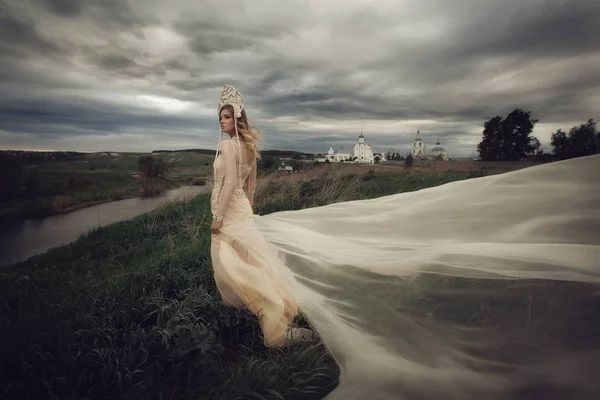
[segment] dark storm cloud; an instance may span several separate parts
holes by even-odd
[[[137,66],[136,61],[132,58],[125,56],[127,55],[112,53],[113,54],[107,53],[109,54],[99,54],[93,57],[95,64],[102,68],[106,70],[119,70],[128,69]]]
[[[258,102],[262,108],[271,114],[291,116],[301,114],[309,119],[320,118],[347,118],[373,120],[380,119],[441,119],[454,117],[458,115],[467,120],[479,120],[486,117],[486,111],[480,108],[457,108],[447,111],[415,103],[414,99],[398,97],[390,99],[362,92],[353,88],[347,88],[323,85],[323,88],[314,88],[304,91],[296,90],[287,94],[263,96]]]
[[[524,107],[542,122],[542,143],[557,126],[564,129],[598,115],[600,79],[600,23],[600,2],[583,0],[497,0],[481,2],[454,0],[348,2],[335,11],[324,3],[290,0],[284,7],[281,2],[233,2],[177,0],[115,0],[93,1],[61,0],[9,0],[0,4],[0,91],[0,138],[10,133],[22,136],[22,147],[36,147],[35,139],[47,146],[58,139],[64,148],[70,137],[98,138],[128,132],[152,132],[152,140],[126,142],[149,150],[170,145],[189,147],[215,146],[216,105],[222,84],[228,83],[242,90],[250,117],[265,131],[267,147],[326,152],[329,146],[350,150],[362,126],[368,141],[379,151],[390,148],[408,149],[418,127],[430,147],[440,138],[443,146],[469,156],[479,141],[484,120]]]
[[[0,9],[3,11],[0,15],[0,35],[2,39],[0,43],[0,57],[23,57],[29,55],[50,55],[61,52],[61,48],[58,45],[42,35],[35,26],[35,21],[27,16],[23,16],[13,15],[5,9]]]
[[[83,8],[83,0],[36,0],[36,3],[43,7],[50,12],[62,17],[73,18],[81,15]]]
[[[342,118],[347,115],[356,118],[396,118],[405,116],[399,114],[396,108],[372,96],[363,95],[350,91],[332,88],[328,90],[317,90],[279,95],[271,95],[261,102],[269,113],[280,115],[296,115],[301,114],[311,119],[320,117],[335,118]]]
[[[504,3],[500,2],[489,17],[472,21],[474,23],[466,25],[457,32],[458,44],[455,54],[459,57],[479,57],[503,55],[519,55],[530,58],[535,57],[550,58],[560,56],[576,56],[589,51],[596,51],[600,49],[600,25],[597,20],[600,13],[600,2],[583,0],[561,1],[542,1],[524,2],[508,1]]]
[[[97,107],[87,107],[79,105],[63,104],[55,102],[37,101],[31,101],[18,104],[13,104],[4,107],[0,113],[0,130],[16,132],[24,132],[39,131],[41,137],[46,136],[61,137],[65,135],[64,127],[72,127],[76,129],[112,132],[117,131],[130,124],[130,116],[120,114],[116,109],[101,109]]]
[[[38,132],[39,137],[52,137],[61,138],[69,135],[74,131],[87,132],[88,135],[103,133],[119,132],[131,126],[136,126],[142,130],[146,128],[155,128],[168,130],[174,127],[181,129],[195,129],[201,121],[199,118],[162,115],[149,111],[141,111],[133,112],[101,103],[79,104],[43,101],[28,101],[21,103],[4,106],[0,111],[0,130],[18,133]],[[65,131],[65,127],[71,128]]]
[[[218,17],[208,14],[203,14],[202,16],[192,17],[187,17],[178,22],[173,25],[174,30],[188,40],[189,48],[195,53],[199,55],[210,55],[214,53],[224,53],[242,50],[255,50],[263,45],[263,41],[279,36],[293,33],[274,21],[265,20],[260,24],[253,25],[244,23],[237,24],[234,29],[228,29],[227,24],[219,21]]]

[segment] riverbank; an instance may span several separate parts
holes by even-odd
[[[210,399],[260,398],[269,399],[321,399],[337,385],[340,371],[322,343],[296,345],[281,352],[264,348],[256,318],[249,313],[224,306],[214,285],[210,257],[210,195],[200,195],[193,200],[169,205],[137,218],[92,231],[74,243],[50,251],[0,272],[0,307],[4,326],[0,333],[0,384],[7,398],[35,399],[42,398],[110,398],[133,399],[145,398]],[[262,179],[256,201],[257,211],[262,214],[285,209],[295,209],[328,203],[411,191],[473,177],[471,173],[409,174],[374,173],[321,176],[316,179],[302,180],[296,176]],[[471,299],[445,305],[443,312],[475,326],[486,326],[503,323],[546,339],[562,333],[566,323],[575,324],[578,316],[569,317],[570,307],[577,299],[572,293],[549,295],[551,286],[524,286],[516,287],[513,301],[500,305],[478,295]],[[463,279],[445,278],[435,282],[413,282],[410,293],[429,308],[427,289],[434,285],[444,288],[467,284],[476,287],[477,283]]]
[[[153,197],[140,197],[108,202],[62,214],[38,219],[30,219],[19,221],[6,221],[0,225],[0,270],[16,263],[26,260],[31,257],[57,247],[66,245],[74,241],[91,230],[123,221],[130,220],[140,215],[151,212],[165,204],[178,202],[195,197],[200,194],[209,192],[211,186],[183,186],[170,190],[159,196]]]
[[[190,185],[204,185],[210,176],[209,161],[208,155],[192,153],[188,154],[173,153],[168,155],[156,155],[167,167],[167,173],[163,178],[145,179],[141,178],[137,171],[139,158],[145,154],[131,153],[93,153],[73,156],[67,159],[35,161],[11,160],[4,160],[5,166],[3,188],[3,195],[0,201],[0,220],[20,220],[28,218],[40,218],[61,214],[107,202],[138,197],[154,196],[176,187]]]
[[[101,180],[90,179],[90,188],[95,186],[95,190],[73,191],[68,194],[48,195],[25,199],[20,201],[0,202],[0,221],[7,221],[22,220],[30,218],[42,218],[64,214],[93,206],[115,201],[128,199],[160,196],[167,191],[183,186],[194,185],[203,186],[207,184],[207,179],[171,179],[157,180],[151,183],[152,187],[152,195],[148,195],[143,192],[145,184],[138,179],[125,177],[124,179],[115,179],[106,184]]]

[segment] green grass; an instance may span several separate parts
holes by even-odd
[[[320,399],[337,386],[339,370],[323,344],[299,344],[281,351],[264,348],[256,317],[246,312],[222,305],[214,283],[210,258],[210,212],[208,195],[201,195],[190,202],[173,204],[134,219],[95,230],[73,243],[32,258],[0,273],[0,398],[39,399],[43,398],[162,399]],[[390,282],[390,304],[401,300],[424,314],[433,313],[460,323],[482,326],[503,325],[549,340],[558,337],[564,338],[566,326],[575,327],[568,338],[577,343],[600,335],[600,329],[591,332],[582,328],[591,311],[580,304],[589,289],[562,287],[563,295],[552,285],[512,287],[510,282],[492,283],[494,290],[516,291],[507,302],[499,302],[489,293],[480,295],[487,288],[479,281],[427,276],[413,282]],[[417,174],[413,175],[367,174],[362,176],[326,177],[296,185],[301,195],[275,198],[285,183],[274,181],[262,189],[261,199],[273,199],[261,206],[264,213],[362,197],[372,197],[423,188],[470,177],[466,174],[449,173],[437,175]],[[451,288],[473,288],[471,297],[451,298]],[[579,307],[579,315],[569,315],[569,309]]]
[[[136,153],[89,153],[80,158],[67,161],[46,161],[24,165],[20,180],[20,197],[0,202],[0,218],[18,218],[41,217],[103,202],[135,197],[139,196],[141,187],[148,187],[148,182],[142,182],[133,175],[137,172],[139,157],[148,154]],[[152,188],[159,192],[182,185],[203,184],[212,172],[212,156],[189,152],[166,153],[153,154],[154,158],[162,158],[168,166],[168,174],[166,179],[152,181]]]
[[[335,386],[335,366],[321,346],[298,346],[292,350],[296,370],[279,370],[273,359],[287,364],[289,355],[263,348],[258,324],[252,314],[222,306],[213,281],[209,250],[208,196],[204,195],[189,204],[172,205],[148,215],[92,232],[75,243],[34,258],[1,275],[2,296],[0,301],[3,328],[0,335],[5,344],[0,351],[2,388],[10,385],[7,393],[23,399],[80,397],[101,398],[200,398],[202,394],[212,398],[231,398],[254,391],[268,393],[267,389],[279,391],[286,397],[311,392],[313,387],[323,387],[321,394]],[[269,381],[264,381],[267,371],[274,372]],[[319,398],[310,395],[301,398]]]

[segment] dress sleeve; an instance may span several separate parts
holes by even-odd
[[[234,144],[229,140],[224,140],[221,145],[221,156],[223,157],[222,164],[224,172],[224,178],[218,204],[215,212],[215,216],[219,217],[223,216],[229,204],[229,202],[234,192],[237,182],[236,164]]]
[[[253,167],[253,168],[248,178],[247,187],[247,196],[251,206],[253,206],[254,201],[254,197],[256,185],[257,171],[257,164],[255,160]]]

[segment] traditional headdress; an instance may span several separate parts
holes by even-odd
[[[220,110],[223,106],[228,104],[232,106],[234,110],[236,118],[240,118],[243,107],[244,98],[243,97],[238,90],[226,84],[223,89],[221,93],[221,97],[218,105]]]
[[[238,151],[240,164],[238,168],[238,174],[241,182],[241,166],[242,160],[241,153],[241,149],[237,125],[237,118],[240,118],[242,114],[244,98],[238,90],[229,85],[226,84],[222,90],[220,99],[218,105],[219,114],[224,105],[231,105],[234,110],[234,124],[238,146]],[[218,156],[222,140],[222,131],[220,131],[215,161]]]

